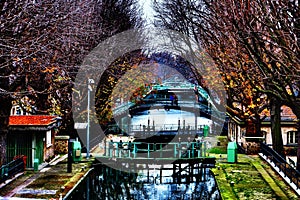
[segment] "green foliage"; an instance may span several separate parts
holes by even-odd
[[[227,150],[226,147],[222,146],[218,147],[214,147],[210,149],[207,151],[208,153],[219,154],[227,154]]]

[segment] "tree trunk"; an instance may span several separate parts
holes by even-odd
[[[297,124],[296,126],[297,130],[298,142],[297,140],[298,145],[297,150],[297,161],[296,168],[299,172],[300,170],[300,99],[299,97],[294,100],[295,101],[289,102],[284,102],[285,104],[286,105],[290,107],[295,115],[296,115],[297,119]]]
[[[298,100],[299,105],[297,106],[290,106],[297,118],[297,130],[298,140],[297,144],[298,142],[297,155],[297,161],[296,168],[299,172],[300,170],[300,103]]]
[[[1,109],[0,110],[0,166],[2,166],[6,161],[6,141],[8,130],[8,126],[10,113],[11,107],[11,99],[7,97],[1,97],[0,100]]]
[[[270,103],[271,105],[271,110],[270,108],[271,114],[271,125],[272,143],[273,149],[279,154],[283,156],[284,156],[283,145],[283,141],[281,131],[281,105],[280,101],[276,100],[277,99],[272,98]]]
[[[300,122],[299,118],[300,116],[297,116],[298,119],[297,124],[297,128],[298,142],[297,155],[297,159],[296,168],[299,172],[300,170]]]

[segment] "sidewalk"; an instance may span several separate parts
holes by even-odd
[[[25,171],[23,175],[21,175],[0,189],[0,199],[17,199],[21,198],[48,199],[57,199],[66,195],[80,179],[89,169],[89,163],[93,160],[91,159],[87,160],[83,158],[81,162],[72,164],[72,172],[67,174],[67,156],[65,155],[54,161],[50,163],[42,169],[37,172],[31,171]]]

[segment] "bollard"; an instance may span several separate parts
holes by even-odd
[[[38,171],[39,161],[40,160],[36,158],[35,160],[34,158],[34,171]]]

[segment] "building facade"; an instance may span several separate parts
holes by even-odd
[[[60,118],[55,116],[43,115],[12,115],[9,119],[9,132],[7,136],[7,161],[11,161],[17,157],[23,155],[27,157],[26,162],[26,168],[33,168],[34,162],[38,161],[38,164],[49,161],[55,156],[55,151],[54,139],[58,129],[57,129],[60,123]]]
[[[253,131],[254,127],[254,124],[250,124],[246,121],[240,120],[238,117],[230,116],[228,123],[228,139],[231,141],[236,141],[248,154],[257,153],[259,150],[259,143],[262,142],[266,143],[268,145],[272,146],[271,124],[270,117],[269,113],[266,118],[261,122],[260,128],[260,132],[255,130]],[[281,130],[282,134],[283,144],[286,148],[284,149],[292,149],[297,146],[297,139],[298,141],[297,132],[297,119],[289,107],[285,106],[281,106]],[[255,132],[254,135],[252,132]]]

